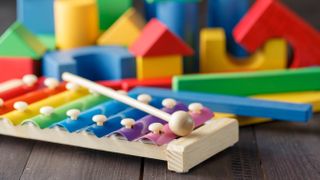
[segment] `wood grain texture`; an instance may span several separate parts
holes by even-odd
[[[255,127],[258,149],[263,169],[265,171],[267,179],[318,179],[320,175],[320,158],[319,154],[320,144],[320,113],[308,124],[288,123],[279,122],[266,124]]]
[[[34,141],[26,140],[15,138],[3,136],[0,136],[0,179],[19,179],[26,165],[33,148],[34,144]]]
[[[30,156],[30,158],[20,179],[28,180],[45,179],[85,179],[83,180],[92,179],[139,179],[140,174],[141,159],[135,157],[97,151],[73,147],[41,142],[38,142],[35,146]]]
[[[246,127],[241,129],[240,134],[240,141],[233,147],[229,148],[226,150],[209,159],[203,163],[192,169],[186,174],[179,174],[168,171],[166,166],[164,162],[149,159],[145,159],[144,166],[143,175],[143,179],[152,179],[156,180],[169,179],[180,180],[199,179],[203,180],[220,179],[263,179],[262,170],[260,166],[260,158],[259,160],[254,133],[252,127]]]

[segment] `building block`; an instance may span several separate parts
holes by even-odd
[[[200,72],[203,73],[224,72],[247,71],[257,70],[280,69],[285,69],[287,66],[287,45],[285,41],[281,39],[272,39],[267,42],[262,49],[258,51],[249,57],[245,58],[243,57],[241,61],[231,55],[229,55],[226,49],[226,37],[223,29],[218,28],[202,29],[200,36]]]
[[[132,6],[132,0],[120,0],[122,1],[116,0],[97,0],[99,10],[100,30],[105,30],[109,28],[124,12]]]
[[[295,68],[302,67],[320,65],[320,53],[319,49],[320,45],[320,33],[305,22],[293,12],[283,5],[277,0],[258,0],[235,28],[233,33],[236,41],[242,45],[248,50],[252,52],[258,48],[271,38],[278,37],[282,37],[288,41],[293,48],[294,52],[293,63],[292,61],[291,67]]]
[[[156,18],[167,26],[171,31],[177,35],[187,43],[191,47],[198,52],[199,46],[199,28],[200,30],[199,21],[199,1],[179,1],[173,0],[168,1],[167,0],[163,1],[156,1]],[[199,72],[199,60],[197,52],[193,57],[188,57],[184,58],[184,73],[192,73]]]
[[[87,1],[71,0],[66,1],[64,0],[55,0],[54,3],[55,30],[57,47],[61,49],[68,49],[81,47],[95,44],[96,40],[99,35],[98,15],[97,8],[96,0],[85,0]]]
[[[47,77],[54,77],[60,79],[63,72],[70,72],[92,80],[113,80],[127,78],[131,78],[136,76],[136,66],[135,59],[133,55],[129,53],[127,49],[123,47],[111,46],[93,46],[91,47],[87,47],[65,51],[55,51],[48,53],[44,56],[43,67],[43,75]]]
[[[40,62],[38,61],[34,61],[33,59],[29,58],[19,58],[7,57],[9,58],[4,57],[0,57],[0,73],[1,71],[0,82],[16,78],[20,78],[27,74],[33,74],[38,75],[40,71]]]
[[[36,34],[47,34],[51,35],[54,34],[54,15],[53,8],[54,0],[17,0],[17,16],[18,21],[25,25],[30,31]]]
[[[158,56],[179,55],[188,56],[193,55],[193,50],[187,45],[178,37],[174,34],[163,24],[156,19],[152,19],[144,28],[140,36],[136,41],[129,49],[135,56],[150,57]]]
[[[183,73],[182,64],[182,57],[180,56],[160,56],[158,57],[137,57],[136,61],[137,65],[137,78],[140,79],[156,78],[163,77],[170,77],[176,75],[180,75]]]
[[[311,118],[312,114],[312,106],[309,104],[300,104],[261,100],[244,97],[231,96],[214,94],[198,93],[184,91],[180,92],[175,92],[170,90],[158,88],[135,88],[130,92],[139,94],[142,93],[146,93],[152,96],[167,98],[172,98],[187,104],[194,102],[198,102],[211,109],[215,112],[229,113],[244,116],[257,117],[261,117],[297,122],[307,122]]]
[[[56,49],[56,40],[54,35],[37,35],[37,38],[46,46],[48,50],[52,50],[51,51]]]
[[[100,45],[119,45],[126,46],[126,47],[131,45],[136,41],[140,34],[145,24],[146,24],[144,19],[143,18],[134,8],[130,8],[107,30],[100,36],[97,42]]]
[[[317,82],[320,82],[320,68],[315,67],[311,68],[306,68],[287,70],[274,70],[254,72],[238,73],[205,74],[203,75],[192,75],[178,76],[174,77],[173,82],[173,89],[177,91],[191,91],[213,93],[234,95],[245,96],[263,94],[283,93],[307,91],[320,90],[320,84]]]
[[[156,18],[156,3],[150,2],[149,4],[148,0],[144,0],[144,16],[147,21],[151,20],[152,18]]]
[[[236,43],[233,37],[232,32],[235,26],[244,15],[247,11],[249,8],[249,0],[208,0],[208,22],[207,20],[208,27],[222,28],[225,30],[226,34],[227,45],[227,49],[229,53],[236,57],[245,57],[249,55],[238,43]],[[236,59],[239,60],[244,60],[242,59]]]
[[[36,60],[40,59],[40,58],[46,51],[46,47],[39,41],[35,35],[34,35],[20,23],[16,22],[10,26],[0,38],[0,56],[13,57],[27,57]]]

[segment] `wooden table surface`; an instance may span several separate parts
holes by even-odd
[[[29,179],[27,180],[67,179],[71,180],[76,179],[121,179],[125,180],[130,179],[145,180],[154,179],[251,179],[320,179],[320,114],[314,116],[313,120],[307,124],[303,124],[282,122],[276,122],[252,126],[242,127],[240,131],[240,141],[236,145],[209,159],[186,174],[178,174],[167,171],[166,162],[110,153],[54,144],[36,141],[19,139],[10,137],[0,136],[0,179]],[[319,0],[285,0],[284,2],[292,8],[318,29],[320,29],[320,21]],[[0,0],[0,32],[2,33],[15,19],[15,0]],[[136,2],[140,8],[140,2]],[[202,6],[204,9],[206,1]],[[205,17],[203,12],[201,17]]]

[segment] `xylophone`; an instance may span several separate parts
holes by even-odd
[[[212,120],[214,113],[208,108],[199,103],[186,104],[169,97],[165,98],[141,93],[115,91],[71,74],[65,73],[63,79],[71,82],[61,83],[51,78],[43,80],[38,80],[33,76],[28,76],[24,79],[25,83],[20,84],[20,95],[2,100],[0,104],[0,134],[17,137],[44,141],[93,149],[162,160],[168,162],[168,169],[177,172],[186,172],[193,167],[219,152],[235,144],[238,140],[238,124],[236,120],[225,118]],[[5,94],[11,92],[8,88]],[[0,89],[5,86],[0,85]]]

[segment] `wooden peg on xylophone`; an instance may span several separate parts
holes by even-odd
[[[176,107],[174,106],[178,103],[173,99],[169,98],[167,98],[162,101],[162,105],[166,108],[172,109],[170,108]]]
[[[121,120],[121,125],[128,129],[131,129],[134,124],[135,124],[135,120],[130,118],[126,118]]]
[[[195,125],[194,121],[188,112],[182,111],[177,111],[171,115],[154,107],[139,101],[128,96],[119,94],[118,92],[112,89],[95,83],[91,81],[73,74],[69,73],[63,73],[62,78],[63,80],[75,83],[84,87],[94,90],[103,95],[123,103],[152,115],[168,122],[171,131],[178,136],[185,136],[190,134],[193,130]]]
[[[24,84],[28,86],[32,86],[36,83],[38,79],[37,76],[36,76],[32,74],[28,74],[28,75],[23,76],[22,80]]]
[[[200,114],[203,108],[203,105],[200,103],[191,103],[188,107],[189,111],[197,114]]]
[[[66,115],[70,117],[71,120],[77,120],[79,115],[80,115],[81,111],[77,109],[71,109],[67,111],[66,114]]]
[[[95,115],[94,117],[93,115],[92,121],[96,122],[97,126],[102,126],[105,124],[103,123],[107,121],[107,117],[104,115]]]
[[[137,99],[139,101],[145,104],[149,104],[151,102],[152,98],[150,95],[146,94],[142,94],[138,96]]]
[[[50,106],[45,106],[41,108],[40,109],[40,113],[45,116],[49,116],[54,112],[54,108]]]
[[[47,78],[46,80],[45,78],[44,85],[46,86],[50,89],[54,89],[59,86],[59,81],[57,79],[53,78]]]
[[[15,102],[13,106],[15,110],[16,109],[18,111],[22,112],[26,111],[28,107],[28,103],[27,103],[23,101],[17,101],[19,102]]]
[[[70,82],[66,84],[66,89],[71,91],[75,91],[74,92],[79,90],[80,86],[79,85],[75,83]]]
[[[159,123],[153,123],[149,125],[148,130],[152,132],[154,134],[160,134],[162,130],[163,126],[163,124]]]

